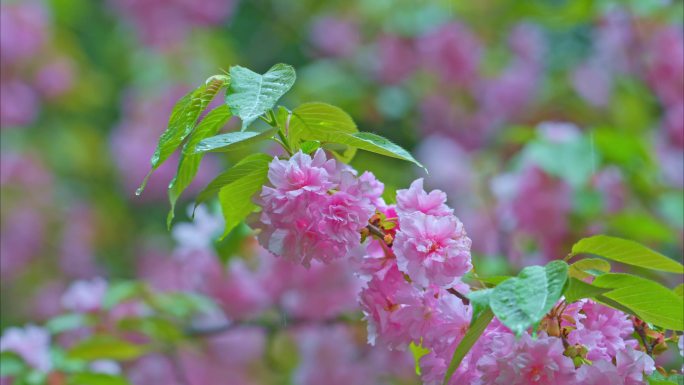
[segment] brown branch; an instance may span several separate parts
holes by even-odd
[[[635,331],[640,338],[645,349],[647,354],[652,357],[653,355],[653,346],[648,343],[647,338],[644,327],[645,323],[634,316],[634,320],[633,322]]]
[[[451,288],[447,289],[447,291],[452,294],[459,298],[465,305],[469,305],[470,304],[470,300],[464,295],[455,289],[454,288]]]

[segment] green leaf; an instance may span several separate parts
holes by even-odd
[[[117,326],[122,330],[135,331],[146,335],[156,341],[175,343],[179,341],[184,337],[183,330],[173,322],[166,318],[151,316],[145,317],[129,317],[119,320]]]
[[[384,137],[368,132],[360,132],[351,135],[351,138],[345,139],[339,143],[347,144],[356,148],[391,157],[411,162],[427,171],[428,170],[407,151]]]
[[[616,302],[629,309],[642,320],[669,330],[684,330],[684,300],[671,290],[651,280],[627,274],[617,273],[608,273],[595,278],[592,284],[598,287],[612,289],[601,296]]]
[[[667,376],[669,377],[664,377],[660,372],[654,371],[647,379],[649,385],[684,385],[684,377],[680,374],[674,374]]]
[[[175,206],[178,199],[184,190],[190,185],[198,170],[204,153],[195,153],[196,146],[205,138],[215,135],[227,122],[230,118],[231,114],[227,106],[222,105],[209,112],[190,135],[188,142],[184,145],[183,150],[180,156],[176,175],[169,185],[168,193],[171,206],[167,219],[167,227],[170,227],[175,214]]]
[[[142,355],[146,352],[145,346],[134,344],[130,342],[109,336],[96,336],[80,342],[69,350],[68,354],[69,358],[88,360],[110,359],[115,360],[127,360],[134,359]]]
[[[512,277],[511,276],[501,275],[499,276],[493,276],[483,277],[479,276],[476,278],[472,278],[485,283],[495,286],[508,279]]]
[[[578,279],[587,279],[585,278],[601,275],[601,274],[610,272],[612,266],[606,261],[601,259],[595,258],[585,258],[587,259],[582,259],[570,265],[569,271],[569,275]]]
[[[265,74],[261,75],[243,67],[235,66],[230,68],[231,83],[225,101],[233,114],[241,118],[243,131],[260,116],[274,107],[276,103],[292,86],[297,78],[294,68],[285,64],[276,64],[268,70]]]
[[[560,142],[555,142],[542,138],[533,141],[525,147],[522,157],[528,159],[548,173],[563,179],[574,187],[578,188],[585,184],[594,172],[599,156],[596,152],[590,138],[585,135],[578,136],[574,138],[570,138],[566,141]],[[566,167],[571,163],[574,167]]]
[[[684,297],[684,284],[680,284],[674,288],[673,291],[673,292],[681,297]]]
[[[445,375],[443,385],[447,385],[453,374],[461,362],[479,338],[491,321],[494,315],[491,309],[487,309],[473,322],[458,346],[455,350]]]
[[[301,144],[301,150],[302,152],[307,154],[311,154],[317,150],[319,147],[320,149],[321,143],[318,141],[306,141]]]
[[[261,174],[267,172],[269,164],[273,160],[272,156],[261,153],[256,153],[248,156],[239,161],[236,165],[220,174],[205,187],[198,195],[195,202],[195,208],[200,204],[208,200],[219,191],[222,187],[234,182],[239,179],[255,173]]]
[[[226,235],[221,241],[215,242],[214,248],[219,259],[223,265],[227,265],[230,260],[239,255],[244,255],[240,251],[251,246],[245,241],[246,239],[253,237],[254,231],[249,226],[242,222]]]
[[[485,310],[489,308],[490,304],[490,296],[492,295],[493,289],[484,289],[482,290],[472,291],[466,295],[470,301],[473,308],[473,313],[471,319],[471,323],[475,321]]]
[[[152,168],[145,178],[136,192],[136,195],[140,195],[144,189],[151,173],[159,167],[178,147],[192,131],[198,118],[202,112],[218,92],[230,82],[230,78],[224,75],[217,75],[208,79],[205,84],[187,94],[177,102],[173,109],[166,129],[159,138],[158,144],[151,159],[151,164]]]
[[[71,385],[130,385],[129,381],[125,378],[117,375],[113,375],[100,373],[76,373],[70,377],[68,384]]]
[[[229,151],[241,149],[272,137],[276,130],[275,128],[270,128],[262,132],[250,131],[227,133],[204,139],[198,144],[195,150],[196,154],[212,151]]]
[[[597,235],[591,237],[582,239],[572,247],[572,254],[575,255],[583,253],[593,254],[619,262],[648,269],[682,274],[684,271],[684,265],[636,242],[619,238],[602,235]]]
[[[411,162],[422,168],[424,168],[409,152],[385,138],[378,135],[366,132],[358,132],[353,120],[343,111],[337,107],[322,103],[308,103],[300,106],[294,110],[289,126],[292,137],[296,139],[311,140],[343,145]]]
[[[300,105],[290,114],[279,111],[279,118],[281,126],[286,127],[288,131],[291,140],[296,146],[300,146],[304,152],[304,144],[299,145],[300,140],[319,142],[324,142],[328,132],[341,132],[353,134],[358,132],[357,126],[351,117],[343,110],[338,107],[329,104],[318,102],[313,102]],[[356,152],[356,148],[345,145],[337,144],[329,141],[321,146],[333,152],[343,162],[348,163],[354,156]]]
[[[252,196],[259,191],[267,180],[267,176],[268,168],[256,169],[250,173],[222,187],[219,192],[219,200],[225,222],[225,229],[223,234],[220,239],[222,239],[227,235],[257,207],[252,201]]]
[[[66,314],[60,315],[51,319],[45,324],[45,328],[53,334],[58,334],[63,332],[81,327],[86,325],[87,321],[86,317],[82,314],[76,313]]]
[[[103,300],[103,308],[108,310],[120,303],[129,299],[141,296],[146,289],[145,285],[141,282],[133,281],[122,281],[110,284]]]
[[[639,239],[644,242],[655,243],[667,243],[676,241],[676,232],[661,219],[649,213],[631,212],[623,212],[611,217],[607,222],[611,232],[619,233],[625,238]]]
[[[430,353],[430,350],[425,348],[420,344],[416,345],[414,342],[410,342],[409,348],[412,354],[414,361],[416,374],[419,376],[421,375],[420,363],[420,359],[424,356]]]
[[[0,377],[18,376],[27,370],[29,368],[27,366],[21,357],[13,352],[8,351],[4,351],[0,353]]]
[[[570,303],[585,298],[594,298],[605,293],[610,290],[608,289],[597,287],[573,277],[569,277],[568,285],[564,294],[566,301]]]
[[[552,261],[544,267],[538,266],[532,266],[524,268],[517,277],[510,278],[494,288],[489,299],[490,307],[499,320],[506,326],[518,335],[539,322],[551,309],[557,302],[561,296],[568,276],[568,265],[562,261]]]
[[[298,366],[300,362],[299,352],[297,342],[287,331],[281,330],[272,336],[267,351],[269,362],[278,372],[290,375]]]
[[[215,311],[216,307],[215,303],[209,298],[200,294],[188,292],[167,292],[163,293],[156,293],[150,300],[151,304],[158,312],[176,319],[188,319],[199,313]]]

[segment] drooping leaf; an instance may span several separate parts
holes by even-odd
[[[518,335],[539,322],[551,309],[557,302],[561,296],[568,276],[568,265],[562,261],[552,261],[544,267],[538,266],[532,266],[524,268],[517,277],[510,278],[494,288],[489,299],[490,307],[499,320],[506,326]]]
[[[71,376],[68,383],[70,385],[129,385],[130,383],[127,379],[121,376],[101,373],[87,373],[77,373]]]
[[[671,290],[651,280],[623,273],[608,273],[595,278],[592,285],[602,288],[612,289],[596,299],[607,298],[629,309],[642,320],[669,330],[684,330],[684,300]]]
[[[594,258],[585,258],[587,259],[582,259],[570,265],[569,271],[569,275],[578,279],[587,279],[585,278],[601,275],[601,274],[610,272],[611,268],[610,263],[602,259]]]
[[[168,193],[171,206],[167,219],[167,227],[170,227],[175,214],[175,204],[182,193],[190,184],[198,171],[200,163],[204,155],[203,153],[195,153],[195,149],[202,140],[208,137],[215,135],[227,122],[231,118],[231,113],[227,106],[222,105],[209,112],[193,131],[184,147],[179,159],[178,169],[176,175],[169,185]]]
[[[684,271],[684,266],[680,263],[636,242],[619,238],[602,235],[598,235],[582,239],[572,247],[572,254],[575,255],[583,253],[593,254],[619,262],[648,269],[682,274]]]
[[[226,96],[226,103],[232,113],[241,118],[243,131],[260,116],[274,107],[276,103],[292,86],[297,78],[294,68],[285,64],[276,64],[268,70],[265,74],[261,75],[243,67],[235,66],[230,68],[231,83]]]
[[[106,336],[102,335],[89,338],[78,343],[68,351],[69,358],[88,360],[110,359],[115,360],[127,360],[134,359],[144,354],[147,350],[145,346],[136,344],[110,336]]]
[[[349,116],[338,108],[324,103],[308,103],[294,109],[289,128],[296,139],[315,140],[324,143],[343,145],[411,162],[422,168],[424,168],[409,152],[385,138],[378,135],[366,132],[357,132],[356,126]]]
[[[234,166],[220,174],[205,187],[197,196],[195,204],[195,208],[200,204],[206,201],[219,191],[222,187],[234,182],[239,179],[252,174],[263,174],[267,172],[269,164],[274,158],[269,155],[261,153],[256,153],[248,156],[244,158]]]
[[[275,133],[276,129],[274,128],[270,128],[260,132],[252,131],[235,132],[223,134],[204,139],[196,146],[195,151],[196,154],[212,151],[230,151],[242,149],[269,138]]]
[[[454,352],[454,353],[447,369],[443,383],[443,385],[447,385],[453,374],[461,362],[484,331],[491,321],[494,315],[491,309],[487,309],[473,322],[463,338]]]
[[[594,286],[590,284],[573,277],[570,277],[568,281],[568,285],[564,294],[565,298],[567,302],[574,302],[581,299],[586,298],[594,298],[611,290],[603,288]]]
[[[350,136],[352,137],[341,142],[360,149],[387,156],[411,162],[425,170],[427,169],[419,162],[407,151],[384,137],[368,132],[359,132]]]
[[[420,363],[420,359],[424,356],[430,353],[430,350],[425,348],[420,344],[416,345],[414,342],[410,342],[409,348],[412,354],[414,360],[415,368],[416,375],[420,376],[421,374]]]
[[[198,118],[202,112],[218,92],[230,82],[230,77],[223,75],[217,75],[210,78],[201,86],[187,94],[177,102],[173,109],[166,129],[159,138],[158,144],[151,159],[151,164],[152,168],[145,178],[136,192],[137,196],[141,194],[152,172],[158,168],[178,147],[192,131]]]
[[[338,107],[329,104],[318,102],[313,102],[300,105],[290,114],[283,113],[279,119],[284,123],[281,123],[289,132],[291,140],[295,145],[299,145],[300,140],[315,142],[324,142],[323,137],[326,132],[342,132],[352,134],[358,132],[357,126],[351,117],[343,110]],[[321,144],[323,147],[337,155],[340,160],[346,163],[352,160],[356,152],[356,148],[331,142]],[[322,137],[322,138],[315,138],[316,134]],[[304,149],[303,143],[300,148]]]
[[[221,239],[222,239],[254,210],[256,206],[252,201],[252,196],[259,191],[267,179],[267,174],[268,168],[257,170],[222,187],[219,192],[219,200],[225,222],[225,229]]]

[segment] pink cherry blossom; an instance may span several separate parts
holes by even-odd
[[[296,337],[298,341],[301,364],[294,373],[294,382],[303,385],[317,385],[321,384],[334,385],[345,385],[349,384],[370,385],[377,383],[373,378],[373,368],[364,364],[357,347],[353,342],[351,333],[347,328],[341,325],[331,327],[321,328],[310,327],[297,331]]]
[[[378,56],[376,60],[376,75],[382,83],[391,84],[399,83],[415,72],[418,66],[418,56],[416,53],[415,43],[413,39],[401,37],[395,35],[385,34],[378,38],[376,51]]]
[[[570,331],[568,338],[569,344],[583,344],[589,351],[587,357],[590,361],[599,359],[610,360],[615,357],[618,352],[624,350],[635,342],[629,338],[633,332],[633,328],[632,323],[627,315],[621,312],[596,303],[592,301],[586,300],[574,305],[579,307],[579,311],[575,325],[575,329]]]
[[[644,373],[649,375],[655,371],[655,363],[653,359],[645,353],[641,351],[635,350],[628,345],[625,349],[619,350],[616,354],[616,363],[617,371],[624,380],[625,385],[640,385],[644,383]]]
[[[266,259],[273,257],[264,253],[264,261],[266,266],[260,277],[261,290],[267,293],[274,303],[283,310],[285,319],[289,317],[298,319],[315,320],[329,320],[342,313],[358,311],[357,297],[362,285],[361,281],[356,278],[347,260],[343,259],[326,264],[314,260],[308,269],[298,264],[288,260],[280,259],[268,263]]]
[[[99,310],[101,306],[108,288],[107,281],[99,277],[89,281],[85,280],[76,281],[72,283],[63,295],[61,299],[62,306],[66,309],[72,311],[85,313]]]
[[[400,215],[407,214],[417,211],[428,215],[441,216],[447,216],[452,214],[454,211],[445,204],[447,198],[445,193],[439,190],[434,190],[428,193],[423,189],[423,178],[419,178],[412,182],[409,189],[398,190],[396,195],[397,203],[397,211]]]
[[[17,354],[29,365],[42,372],[49,372],[52,367],[52,363],[49,350],[50,344],[50,335],[48,331],[40,327],[32,325],[28,325],[23,328],[12,327],[5,330],[0,340],[0,352],[10,351]]]
[[[462,300],[443,289],[433,286],[423,292],[422,299],[423,305],[418,314],[415,322],[411,329],[413,339],[418,341],[422,340],[422,345],[428,348],[441,351],[453,351],[466,333],[470,324],[472,313],[472,308],[464,304]],[[464,294],[468,292],[462,288],[467,285],[461,284],[459,288]]]
[[[517,342],[512,335],[505,340],[498,340],[492,348],[491,354],[484,356],[477,367],[482,370],[484,383],[495,385],[569,385],[574,384],[575,372],[573,361],[569,358],[563,355],[564,348],[560,338],[549,337],[544,334],[535,339],[531,338],[528,334],[524,334]],[[512,345],[512,350],[508,347]]]
[[[28,59],[39,53],[48,39],[49,33],[49,15],[44,5],[38,1],[27,1],[19,3],[2,3],[0,15],[0,49],[3,64],[14,64],[19,61]]]
[[[576,379],[576,384],[589,385],[624,385],[625,383],[618,372],[618,369],[611,362],[604,360],[593,361],[591,365],[583,365],[577,370]]]
[[[28,125],[34,122],[40,109],[40,103],[38,95],[31,86],[19,79],[9,79],[3,81],[0,87],[0,126],[4,129],[15,126],[23,126]]]
[[[274,159],[270,164],[268,175],[270,186],[264,186],[258,202],[262,207],[260,222],[256,225],[261,231],[259,237],[260,243],[272,253],[308,266],[313,259],[328,262],[348,255],[360,241],[360,230],[365,227],[374,210],[372,202],[378,199],[377,192],[380,186],[367,174],[360,180],[353,169],[338,163],[333,159],[328,160],[324,151],[319,149],[313,157],[299,152],[287,160]]]
[[[450,23],[441,26],[421,37],[418,45],[426,66],[440,75],[443,80],[460,85],[467,85],[473,83],[477,76],[481,52],[481,47],[480,43],[473,33],[465,25],[458,23]]]
[[[462,276],[472,268],[470,260],[470,251],[471,241],[466,235],[463,225],[455,216],[446,216],[438,217],[418,212],[400,216],[401,229],[397,234],[394,242],[393,249],[397,257],[397,263],[400,270],[410,276],[413,282],[424,287],[431,283],[439,286],[446,287],[453,285],[456,280]]]
[[[378,343],[392,349],[405,349],[411,341],[410,328],[414,321],[416,310],[421,308],[421,293],[413,286],[407,282],[401,272],[396,269],[390,269],[384,277],[374,276],[360,294],[359,301],[368,325],[368,342],[372,345]]]

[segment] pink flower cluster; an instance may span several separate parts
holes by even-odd
[[[25,1],[21,2],[1,2],[0,7],[0,64],[2,80],[0,87],[0,128],[5,129],[30,125],[37,119],[42,103],[54,101],[72,89],[75,82],[75,64],[67,57],[53,52],[52,24],[48,9],[41,1]]]
[[[309,266],[312,260],[327,262],[349,255],[360,242],[360,230],[366,226],[369,218],[374,214],[374,204],[380,197],[383,187],[369,172],[358,178],[354,170],[333,159],[327,159],[325,152],[320,149],[312,156],[299,152],[287,160],[274,159],[269,166],[268,177],[271,186],[263,186],[259,201],[262,208],[259,226],[261,230],[259,238],[261,244],[274,254]]]
[[[269,172],[270,186],[264,187],[261,196],[262,243],[275,253],[308,266],[312,260],[327,261],[345,256],[365,283],[358,298],[367,322],[369,343],[403,351],[412,342],[431,351],[421,359],[422,377],[425,385],[441,384],[454,351],[468,330],[473,310],[463,297],[470,289],[460,278],[472,268],[470,253],[471,240],[467,236],[463,225],[446,204],[446,194],[438,190],[425,192],[422,179],[415,180],[408,189],[397,191],[396,205],[387,205],[379,197],[383,187],[367,173],[358,179],[352,170],[330,160],[320,150],[312,157],[300,153],[287,160],[274,159]],[[593,383],[610,377],[610,384],[631,385],[644,383],[644,373],[649,374],[655,370],[653,359],[637,349],[638,343],[631,338],[634,328],[628,315],[584,299],[574,304],[558,306],[561,314],[546,317],[556,317],[565,336],[550,335],[542,328],[536,338],[527,332],[520,339],[495,319],[463,361],[449,384],[563,385]],[[368,239],[360,243],[359,230]]]
[[[646,383],[644,373],[651,374],[655,369],[655,362],[646,353],[636,350],[637,342],[631,338],[633,327],[627,315],[587,300],[568,306],[563,313],[563,325],[571,331],[566,341],[568,349],[561,338],[547,335],[543,330],[535,339],[525,332],[520,339],[494,319],[465,358],[451,380],[449,384],[496,385],[540,385],[545,384],[552,385],[601,384],[634,385]],[[454,350],[454,345],[447,350],[435,349],[421,359],[424,383],[428,385],[441,384],[445,372]],[[578,365],[573,362],[571,351],[579,351],[571,347],[587,349],[582,357],[585,363]]]
[[[423,179],[418,179],[412,183],[409,189],[397,191],[397,211],[399,215],[400,231],[398,231],[394,242],[393,249],[397,257],[397,262],[399,270],[409,275],[411,279],[415,284],[426,287],[431,284],[447,288],[457,283],[459,278],[471,269],[470,254],[471,240],[467,237],[462,223],[452,214],[453,210],[446,206],[446,194],[438,190],[427,193],[423,190]]]

